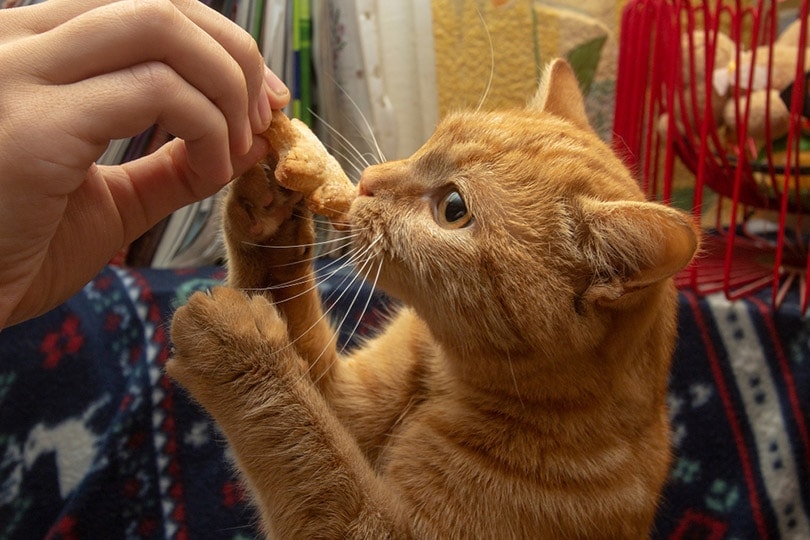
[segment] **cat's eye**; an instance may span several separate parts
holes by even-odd
[[[440,201],[437,208],[437,220],[442,227],[453,229],[458,229],[467,226],[471,221],[472,217],[461,195],[456,191],[449,191]]]

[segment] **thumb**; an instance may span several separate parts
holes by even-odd
[[[227,184],[217,175],[208,176],[204,170],[192,170],[185,142],[175,138],[151,154],[119,166],[100,168],[105,176],[112,197],[119,212],[124,229],[125,242],[132,241],[169,214],[184,206],[211,196]],[[231,156],[231,166],[236,177],[240,175],[264,157],[269,152],[269,143],[262,137],[254,135],[251,150],[243,156]]]

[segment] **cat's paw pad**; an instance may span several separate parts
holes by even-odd
[[[267,370],[273,368],[271,360],[281,352],[290,348],[286,324],[274,305],[262,296],[249,297],[236,289],[217,287],[209,293],[198,292],[191,297],[186,305],[178,309],[172,321],[171,336],[174,347],[174,355],[166,365],[168,374],[196,395],[206,392],[206,388],[220,388],[245,377],[253,377],[260,373],[268,376]]]
[[[254,242],[262,242],[276,235],[283,224],[292,218],[294,211],[303,198],[302,194],[285,189],[274,180],[272,168],[265,164],[259,164],[234,181],[231,185],[226,210],[228,220],[237,233]]]

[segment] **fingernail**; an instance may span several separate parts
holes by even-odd
[[[275,96],[283,98],[289,94],[289,90],[285,84],[281,80],[269,67],[265,66],[265,81],[269,89]]]
[[[258,96],[258,110],[261,122],[262,122],[262,131],[266,130],[269,127],[272,120],[272,113],[271,106],[267,98],[267,86],[265,82],[263,85],[263,90],[262,95]]]
[[[240,148],[240,154],[242,155],[247,154],[250,150],[253,144],[253,135],[252,130],[249,125],[243,133]]]

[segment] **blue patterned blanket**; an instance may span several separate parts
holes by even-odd
[[[222,269],[211,268],[180,272],[109,267],[64,306],[42,317],[0,332],[0,538],[107,539],[127,538],[216,539],[256,538],[255,519],[228,462],[223,438],[203,414],[162,372],[169,353],[167,325],[174,307],[195,290],[210,287],[222,278]],[[764,299],[758,297],[732,303],[721,297],[700,298],[686,291],[681,294],[680,331],[669,396],[677,455],[653,537],[672,539],[810,538],[810,324],[790,302],[775,314]],[[358,285],[344,294],[335,292],[349,283],[341,273],[322,285],[346,339],[358,323],[358,335],[368,333],[383,317],[385,299],[374,297],[366,314],[359,320],[368,290],[360,291],[356,308],[349,309]]]

